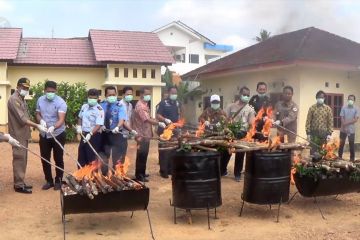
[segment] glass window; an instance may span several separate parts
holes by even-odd
[[[189,63],[199,63],[199,55],[197,54],[189,54]]]
[[[119,68],[114,68],[114,75],[117,79],[119,76]]]
[[[133,78],[137,78],[137,69],[135,67],[133,70]]]
[[[142,69],[142,78],[146,78],[147,73],[146,69]]]
[[[155,72],[156,74],[155,69],[151,69],[151,78],[154,79],[155,79]]]
[[[124,78],[128,78],[128,68],[124,68]]]
[[[326,99],[325,103],[331,107],[333,114],[333,121],[334,127],[335,129],[339,129],[341,126],[341,121],[340,112],[343,105],[343,94],[338,94],[326,93]]]

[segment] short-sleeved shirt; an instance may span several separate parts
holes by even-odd
[[[66,113],[67,109],[67,106],[64,100],[59,96],[55,96],[55,98],[51,101],[46,98],[46,96],[42,96],[38,99],[36,107],[36,111],[40,113],[42,118],[46,123],[48,128],[49,127],[54,126],[59,119],[59,113]],[[61,126],[55,129],[54,134],[56,137],[65,131],[65,121]],[[45,134],[47,138],[52,138],[51,134],[47,133],[41,133],[41,134],[44,138]]]
[[[125,107],[119,104],[121,103],[117,102],[113,103],[106,102],[108,101],[104,101],[100,104],[105,114],[104,125],[107,129],[113,130],[114,128],[118,126],[120,120],[122,120],[127,121],[128,119],[126,113]]]
[[[16,90],[10,97],[8,101],[8,122],[9,132],[15,139],[20,140],[29,140],[31,137],[30,127],[27,125],[27,121],[30,120],[30,115],[28,109],[28,107],[24,99],[20,96],[18,91]]]
[[[150,115],[150,110],[146,101],[139,100],[136,105],[132,115],[132,128],[137,131],[139,135],[150,138],[153,136],[152,127],[151,123],[147,121],[151,118]],[[143,139],[146,140],[148,139]]]
[[[180,116],[180,112],[181,104],[176,100],[171,100],[167,98],[168,99],[163,99],[159,104],[159,106],[157,110],[157,114],[159,114],[165,118],[169,119],[173,122],[177,122],[179,120]],[[164,129],[160,128],[158,128],[158,134],[161,135]]]
[[[242,129],[240,130],[247,131],[248,131],[250,126],[251,125],[253,120],[255,117],[255,112],[253,108],[253,107],[248,104],[241,106],[238,103],[238,101],[227,106],[226,110],[225,111],[227,115],[229,118],[233,118],[232,120],[236,122],[241,122]],[[234,118],[233,116],[240,110],[240,111]]]
[[[103,126],[104,124],[104,112],[102,108],[98,103],[94,106],[90,106],[87,103],[82,106],[78,116],[82,121],[82,131],[85,132],[90,132],[97,125]]]
[[[341,108],[340,116],[346,121],[349,121],[359,118],[359,112],[358,108],[354,106],[350,107],[347,105]],[[340,131],[349,134],[354,134],[355,132],[355,123],[344,126],[342,123]]]
[[[118,103],[121,105],[126,109],[126,113],[127,117],[126,123],[131,127],[131,121],[133,110],[133,105],[131,103],[127,102],[123,99]],[[124,128],[122,132],[123,132],[123,135],[126,139],[129,135],[129,131]]]

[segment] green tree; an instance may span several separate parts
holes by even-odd
[[[255,39],[257,42],[261,42],[266,40],[270,38],[271,36],[271,32],[266,31],[268,30],[261,29],[260,34],[260,35],[255,37]]]
[[[166,88],[174,85],[172,80],[173,80],[172,72],[170,71],[168,67],[166,67],[166,71],[165,72],[162,76],[161,81],[166,84]]]
[[[85,83],[80,83],[70,84],[66,82],[62,82],[57,85],[57,94],[64,99],[67,104],[67,112],[65,120],[66,128],[66,137],[67,141],[73,141],[76,136],[76,132],[74,127],[77,123],[77,117],[83,103],[85,103],[87,98],[87,92]],[[37,84],[31,87],[30,91],[32,92],[32,99],[28,101],[28,105],[31,117],[35,120],[36,110],[36,105],[38,98],[43,95],[44,85],[46,81]]]

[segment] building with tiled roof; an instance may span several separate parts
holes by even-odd
[[[208,93],[200,99],[189,100],[187,106],[188,115],[193,117],[194,122],[208,102],[209,96],[216,93],[222,96],[224,108],[231,103],[239,93],[239,89],[243,86],[249,87],[252,94],[256,94],[256,84],[261,81],[266,82],[268,86],[268,93],[275,103],[278,100],[285,85],[291,85],[294,89],[293,100],[299,105],[298,122],[298,133],[305,137],[305,123],[309,107],[315,103],[315,95],[318,90],[324,90],[327,94],[327,102],[333,110],[333,119],[336,135],[341,125],[340,109],[346,102],[349,94],[353,94],[360,99],[356,89],[360,89],[360,44],[342,37],[316,28],[311,27],[296,31],[273,36],[269,39],[246,48],[182,75],[183,80],[193,80],[200,81],[201,88]]]
[[[161,99],[161,87],[165,85],[161,80],[161,66],[171,65],[174,61],[169,51],[155,34],[150,32],[98,30],[90,30],[88,37],[70,38],[22,38],[22,28],[0,28],[0,124],[7,124],[6,102],[11,93],[16,87],[17,80],[22,77],[28,77],[33,84],[49,79],[59,82],[63,81],[71,83],[78,82],[85,82],[88,88],[95,88],[102,90],[108,85],[116,85],[120,96],[122,92],[122,87],[128,85],[133,86],[138,98],[139,94],[139,88],[143,86],[150,86],[152,90],[151,110],[154,114],[156,105]]]

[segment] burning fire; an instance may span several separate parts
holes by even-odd
[[[325,144],[323,144],[322,148],[325,152],[326,153],[324,157],[323,158],[327,160],[334,160],[338,158],[337,154],[336,156],[336,151],[338,150],[340,143],[338,139],[337,140],[331,141]]]
[[[185,123],[185,119],[180,119],[180,120],[174,123],[169,124],[164,130],[163,134],[160,135],[160,139],[163,140],[167,141],[170,140],[173,135],[173,131],[175,128],[179,128],[183,127]]]
[[[293,186],[295,183],[294,176],[296,173],[296,168],[295,166],[299,163],[301,159],[301,155],[299,154],[295,154],[297,155],[294,155],[292,168],[291,169],[291,181],[290,181]]]
[[[97,170],[101,168],[101,162],[99,161],[94,161],[89,164],[81,168],[75,172],[74,172],[73,176],[79,181],[80,181],[85,177],[92,179],[93,177],[93,173]]]
[[[265,136],[269,136],[270,130],[272,126],[272,118],[271,120],[272,112],[272,108],[270,107],[269,106],[266,110],[266,114],[267,118],[266,119],[262,130],[262,134]],[[264,107],[263,109],[262,107],[263,113],[259,116],[263,116],[263,114],[265,111]],[[260,110],[259,113],[261,112]]]
[[[272,150],[276,149],[279,145],[280,147],[281,141],[281,140],[279,136],[274,136],[276,137],[273,137],[269,139],[268,148],[269,151]]]
[[[115,175],[119,177],[123,177],[127,175],[126,174],[130,165],[130,161],[128,157],[126,155],[124,163],[119,162],[119,163],[115,165]]]
[[[197,131],[196,130],[195,135],[196,137],[200,137],[204,134],[205,130],[205,123],[201,123],[200,121]]]
[[[270,130],[272,126],[272,118],[271,120],[272,113],[273,111],[271,107],[267,107],[269,108],[261,108],[260,110],[253,121],[251,125],[251,129],[247,132],[247,134],[243,140],[245,141],[252,142],[254,141],[253,137],[257,132],[256,128],[259,122],[264,120],[264,116],[265,112],[267,117],[266,117],[264,125],[261,131],[261,132],[265,137],[269,136]]]

